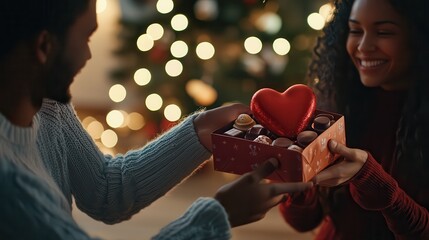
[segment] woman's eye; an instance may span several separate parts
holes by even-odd
[[[350,29],[349,32],[351,34],[358,34],[362,33],[362,31],[358,29]]]
[[[378,35],[386,36],[393,35],[394,35],[394,33],[390,31],[378,31]]]

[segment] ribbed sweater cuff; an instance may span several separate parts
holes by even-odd
[[[201,239],[209,240],[207,239],[225,240],[230,239],[231,236],[230,227],[227,214],[223,207],[219,202],[212,198],[200,198],[192,204],[185,214],[173,222],[163,228],[153,239],[160,240],[175,239],[179,240],[184,239],[203,240]]]
[[[367,161],[362,168],[350,183],[350,191],[353,198],[362,208],[369,210],[382,210],[392,205],[398,194],[398,183],[387,173],[385,171],[379,163],[369,154]]]

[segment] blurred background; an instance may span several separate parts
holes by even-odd
[[[92,58],[75,80],[71,88],[75,108],[82,123],[104,153],[111,154],[121,153],[140,147],[191,113],[202,108],[213,108],[232,102],[248,104],[254,92],[261,88],[269,87],[282,92],[291,85],[304,82],[306,72],[315,42],[326,22],[330,20],[333,6],[327,0],[135,0],[97,0],[97,10],[99,27],[91,39]],[[92,220],[75,208],[74,213],[77,222],[92,235],[106,239],[148,239],[162,227],[181,215],[194,200],[201,196],[212,196],[220,186],[234,179],[238,176],[213,171],[212,163],[208,162],[205,166],[164,197],[139,213],[130,220],[113,226],[109,226]],[[313,233],[297,233],[284,222],[275,208],[262,221],[234,229],[234,239],[312,239]]]

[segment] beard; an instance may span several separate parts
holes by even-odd
[[[64,103],[68,103],[71,101],[70,86],[75,76],[75,72],[72,70],[71,65],[66,60],[63,54],[58,54],[54,60],[51,67],[46,79],[46,97],[59,102]]]

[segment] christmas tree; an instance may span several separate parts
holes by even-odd
[[[132,87],[146,100],[144,108],[137,109],[145,119],[146,129],[153,135],[164,130],[186,115],[202,107],[213,108],[229,102],[240,102],[248,104],[254,92],[265,87],[283,91],[292,84],[303,82],[316,38],[320,34],[320,30],[328,20],[333,7],[325,0],[268,0],[264,2],[256,0],[160,0],[156,1],[146,0],[121,0],[122,16],[120,20],[121,30],[118,35],[121,44],[113,54],[124,62],[111,71],[112,84],[119,88]],[[124,98],[119,98],[116,102],[120,103]]]

